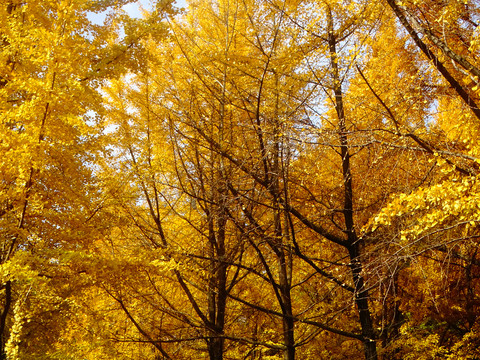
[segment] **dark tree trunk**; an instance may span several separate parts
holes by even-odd
[[[5,360],[6,358],[5,349],[5,345],[8,339],[8,335],[6,329],[6,322],[7,318],[12,302],[11,280],[10,280],[5,283],[4,289],[5,287],[5,300],[4,307],[0,315],[0,360]]]
[[[362,266],[360,250],[360,239],[356,236],[353,213],[353,186],[351,169],[349,148],[343,101],[343,96],[338,66],[338,57],[336,49],[337,41],[334,32],[333,19],[330,8],[327,8],[328,43],[331,60],[333,87],[335,98],[335,106],[338,119],[338,126],[340,145],[340,152],[342,164],[342,170],[344,189],[344,198],[343,215],[345,223],[345,232],[347,236],[346,247],[348,251],[350,260],[350,267],[355,290],[355,301],[358,311],[363,339],[364,348],[364,352],[366,360],[377,360],[377,354],[374,330],[369,307],[369,296],[362,273]]]

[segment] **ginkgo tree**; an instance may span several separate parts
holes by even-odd
[[[475,353],[471,347],[479,343],[474,334],[478,325],[476,317],[478,266],[477,250],[478,245],[476,225],[478,220],[477,197],[478,156],[476,142],[478,123],[477,64],[476,59],[478,36],[475,29],[478,16],[478,4],[471,2],[420,3],[388,1],[389,6],[413,42],[411,52],[416,48],[415,60],[424,68],[421,83],[425,84],[422,91],[430,96],[429,107],[433,114],[428,128],[429,138],[423,136],[412,137],[428,156],[438,175],[433,181],[425,183],[414,190],[392,198],[390,203],[372,220],[372,227],[378,232],[390,230],[397,256],[409,261],[400,282],[406,291],[402,307],[409,316],[408,326],[404,330],[407,346],[397,346],[396,352],[403,355],[424,353],[426,357],[439,356],[462,358]],[[425,295],[426,301],[412,293],[412,286],[420,288]],[[423,339],[415,342],[414,337]]]
[[[234,224],[246,242],[246,253],[260,257],[260,266],[232,261],[230,268],[242,269],[270,284],[275,306],[234,293],[236,288],[253,286],[247,277],[227,294],[228,303],[237,303],[282,320],[282,331],[271,322],[272,330],[281,341],[272,345],[245,336],[236,340],[281,350],[287,358],[294,359],[296,348],[309,341],[295,342],[295,323],[311,327],[303,335],[309,340],[322,330],[364,343],[366,358],[376,358],[376,338],[368,289],[363,270],[363,240],[355,232],[367,221],[372,211],[358,212],[353,204],[354,194],[352,165],[363,171],[377,154],[379,140],[372,138],[371,146],[348,142],[350,127],[359,133],[385,126],[376,113],[364,106],[364,124],[347,121],[342,84],[356,54],[348,57],[336,50],[345,40],[362,39],[363,28],[372,29],[378,8],[362,8],[357,15],[348,16],[338,8],[334,14],[329,3],[319,4],[317,16],[307,19],[324,31],[321,35],[314,33],[300,40],[299,36],[305,31],[293,17],[297,8],[288,6],[231,4],[216,4],[198,2],[191,7],[192,14],[173,26],[173,43],[163,49],[153,42],[146,43],[154,57],[149,65],[148,86],[142,84],[143,95],[136,100],[131,96],[114,106],[122,110],[126,120],[118,129],[127,142],[121,146],[139,185],[144,211],[151,214],[159,238],[165,238],[163,246],[170,248],[164,228],[171,220],[161,221],[157,208],[163,204],[173,212],[197,231],[203,229],[185,214],[184,201],[167,196],[169,186],[203,210],[207,219],[219,200],[207,194],[213,190],[220,197],[223,209],[217,216],[223,221],[220,231],[226,231],[228,221]],[[312,304],[292,301],[294,297],[305,299],[309,283],[301,277],[322,279],[328,284],[317,297],[335,297],[334,311],[323,300]],[[197,315],[210,332],[212,326],[198,302],[204,295],[190,292],[183,278],[191,269],[185,268],[177,280]],[[362,97],[366,92],[383,112],[367,74],[359,69],[363,94],[352,91],[352,112],[360,114]],[[321,174],[310,171],[308,160],[299,151],[305,148],[328,160],[333,167],[324,167]],[[170,152],[174,160],[175,170],[151,168],[153,163]],[[311,119],[302,119],[302,115],[315,116],[322,101],[327,101],[328,112],[323,125]],[[369,155],[354,163],[349,154],[356,148],[372,149]],[[367,207],[378,208],[377,199],[384,200],[394,189],[381,187],[381,191]],[[152,136],[160,136],[167,147],[154,150],[148,145]],[[337,264],[336,269],[350,269],[351,275],[334,275],[326,264]],[[213,250],[204,260],[220,264],[224,261]],[[226,326],[214,336],[235,341]],[[337,310],[342,313],[343,326],[331,326]],[[329,320],[319,321],[312,305],[326,309],[322,314]],[[394,167],[395,154],[390,154],[384,168]],[[340,311],[352,305],[357,306],[358,314]],[[218,284],[214,286],[212,300],[221,294]],[[222,354],[212,355],[208,336],[206,342],[211,358],[219,358]],[[369,187],[365,186],[359,197],[367,199]],[[148,336],[151,344],[169,342]],[[115,122],[122,117],[112,111],[110,118]],[[205,183],[209,172],[220,174]],[[312,220],[321,213],[326,223]],[[155,135],[151,124],[155,123],[160,133]],[[316,246],[311,248],[312,238],[318,237]],[[124,92],[122,83],[114,92]],[[197,255],[190,253],[190,265]],[[385,123],[387,133],[393,123]],[[254,33],[252,44],[247,35]],[[326,185],[318,184],[317,177]]]
[[[0,7],[0,149],[2,153],[0,198],[1,248],[1,358],[142,359],[160,358],[331,359],[474,358],[478,339],[478,145],[478,5],[473,1],[264,1],[191,1],[184,12],[176,13],[169,2],[158,1],[142,20],[131,19],[119,9],[126,1],[8,1]],[[112,9],[104,26],[89,23],[87,13]]]
[[[93,172],[95,158],[101,149],[99,118],[102,111],[98,85],[114,68],[121,73],[120,60],[125,56],[129,47],[114,43],[110,24],[102,26],[92,24],[88,19],[88,12],[99,12],[122,5],[128,1],[113,2],[57,1],[24,1],[8,0],[0,4],[0,140],[1,164],[0,215],[2,242],[0,258],[1,274],[0,359],[35,358],[41,354],[54,354],[65,325],[69,314],[75,312],[75,304],[71,294],[81,288],[81,283],[76,286],[76,276],[61,259],[65,252],[88,248],[104,227],[98,217],[103,199]]]
[[[230,143],[235,152],[244,150],[237,140],[243,137],[250,143],[260,136],[260,115],[252,118],[252,113],[260,113],[260,109],[248,108],[245,101],[250,101],[249,96],[258,96],[258,103],[265,101],[263,94],[245,94],[243,98],[235,99],[230,92],[245,91],[241,82],[234,82],[245,76],[234,61],[241,61],[247,65],[255,61],[249,53],[252,48],[244,38],[250,24],[243,5],[238,3],[233,5],[223,4],[219,11],[205,3],[202,10],[213,19],[218,15],[218,24],[208,24],[205,14],[201,24],[190,29],[185,26],[174,28],[176,38],[173,46],[157,50],[154,43],[147,43],[158,58],[152,60],[150,66],[163,66],[152,70],[149,76],[150,87],[142,87],[143,95],[153,99],[153,103],[147,113],[125,114],[127,123],[118,128],[127,136],[128,145],[122,145],[132,167],[150,170],[152,178],[148,190],[145,184],[140,184],[148,207],[154,205],[150,211],[153,221],[160,222],[159,216],[152,210],[160,203],[170,208],[170,212],[176,213],[177,220],[192,228],[200,237],[197,249],[189,244],[189,235],[184,239],[170,238],[167,231],[157,225],[157,231],[166,249],[185,255],[188,248],[189,265],[176,273],[178,286],[182,289],[198,319],[212,336],[205,337],[208,352],[213,360],[223,358],[224,339],[255,345],[261,344],[273,350],[280,350],[283,346],[252,338],[246,334],[240,337],[228,332],[223,324],[238,315],[228,313],[227,296],[250,271],[261,275],[257,264],[242,263],[246,255],[243,242],[252,237],[245,225],[239,223],[252,219],[250,204],[241,204],[238,186],[244,187],[252,194],[256,185],[238,180],[239,170],[234,164],[228,164],[221,154],[211,148],[212,143]],[[124,130],[130,119],[149,119],[160,133],[152,132],[152,139],[164,136],[159,126],[170,133],[164,141],[170,144],[159,153],[160,149],[140,150],[145,144],[146,137],[140,136],[138,131],[149,131],[149,124],[131,132],[133,136]],[[188,288],[194,281],[189,274],[196,266],[208,274],[206,279],[199,278],[194,282],[203,281],[208,290],[205,295]],[[292,315],[285,309],[284,337],[290,341],[290,359],[294,352]],[[167,152],[175,162],[170,170],[152,169],[152,165],[163,157]],[[220,35],[218,46],[226,53],[219,53],[206,47],[210,31]],[[255,86],[262,91],[262,74],[269,70],[269,59],[267,55],[266,63],[260,64]],[[287,265],[283,251],[277,244],[277,256],[282,257],[283,286],[287,287]],[[141,165],[136,159],[135,150],[152,155],[153,162]],[[115,104],[116,109],[132,107],[136,110],[141,103],[130,96],[125,105]],[[241,127],[247,130],[249,120],[257,124],[257,132],[254,127],[249,130],[254,137],[250,139],[242,133]],[[160,175],[169,187],[177,190],[158,190],[159,180],[153,180]],[[178,58],[170,69],[164,59],[173,56],[184,56],[185,60]],[[186,213],[182,207],[189,204],[197,210]],[[270,266],[263,260],[268,275],[260,278],[272,277]],[[202,56],[194,53],[199,45],[204,47]],[[282,294],[279,301],[289,301],[288,294]],[[178,200],[168,197],[167,193],[177,194]],[[265,154],[265,149],[259,151],[259,160]],[[119,116],[111,116],[112,122],[118,121]],[[141,137],[143,145],[136,142]],[[240,137],[235,140],[235,131]],[[254,47],[253,51],[263,51]],[[207,67],[209,60],[213,66]],[[210,264],[204,269],[202,264]],[[248,257],[253,255],[250,249]],[[265,92],[270,91],[265,85]]]

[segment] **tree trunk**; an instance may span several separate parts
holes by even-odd
[[[344,188],[344,202],[343,215],[345,223],[345,232],[347,235],[347,243],[346,247],[348,251],[350,260],[350,265],[355,291],[355,301],[359,315],[360,324],[363,337],[364,351],[366,360],[377,360],[377,355],[375,337],[369,306],[368,299],[369,295],[362,274],[362,265],[360,255],[360,240],[357,236],[355,230],[353,214],[353,188],[348,140],[343,101],[343,96],[338,66],[338,56],[336,50],[337,40],[334,33],[333,19],[330,8],[327,8],[328,34],[328,41],[332,71],[333,83],[333,87],[335,98],[335,106],[338,119],[338,127],[341,153],[342,169]]]
[[[225,249],[226,227],[227,223],[225,206],[222,192],[220,192],[219,206],[218,213],[214,212],[210,208],[209,222],[210,260],[210,277],[208,293],[208,312],[210,327],[210,338],[207,343],[210,360],[222,360],[224,351],[224,339],[223,335],[224,329],[226,308],[227,290],[227,266],[225,262]]]
[[[6,358],[5,349],[5,345],[9,336],[6,333],[6,322],[9,311],[11,306],[12,301],[11,284],[10,280],[5,283],[5,300],[4,307],[1,313],[0,318],[0,360],[5,360]]]

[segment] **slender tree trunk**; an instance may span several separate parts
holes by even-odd
[[[273,192],[273,199],[275,208],[274,212],[275,250],[277,256],[278,262],[279,286],[283,317],[282,321],[283,329],[283,341],[286,348],[284,352],[284,360],[295,360],[295,344],[294,329],[293,310],[291,295],[291,262],[287,261],[289,254],[287,252],[285,244],[286,230],[287,226],[282,227],[282,219],[283,211],[280,200],[281,196],[280,179],[283,171],[282,167],[283,159],[280,142],[281,140],[281,126],[278,119],[279,117],[278,112],[279,100],[277,91],[276,106],[276,110],[274,115],[273,144],[273,149],[271,169],[272,176],[270,178],[271,185]],[[278,90],[278,76],[275,77],[277,88]]]
[[[279,260],[280,279],[279,283],[283,305],[283,338],[286,349],[284,352],[284,360],[295,360],[295,349],[294,326],[293,313],[292,309],[291,294],[290,295],[291,286],[287,274],[287,266],[284,255]]]
[[[432,63],[445,79],[457,93],[479,120],[480,118],[480,109],[474,100],[465,89],[454,77],[437,57],[422,40],[415,29],[413,24],[410,23],[400,5],[394,0],[386,0],[389,5],[400,22],[408,32],[417,46]]]
[[[291,279],[289,266],[291,266],[287,260],[282,240],[283,235],[282,231],[280,210],[277,210],[275,214],[275,220],[276,236],[279,242],[276,249],[278,262],[279,282],[280,294],[282,305],[282,310],[283,316],[282,320],[283,330],[283,341],[286,348],[284,352],[284,360],[295,360],[295,349],[294,326],[293,314],[291,296]]]
[[[360,251],[358,241],[349,247],[350,264],[353,279],[355,286],[355,300],[359,316],[363,338],[365,356],[366,360],[377,360],[377,354],[374,330],[370,312],[368,298],[369,296],[368,291],[365,286],[364,278],[361,274],[362,270],[362,265],[360,259]]]
[[[275,215],[275,228],[276,238],[278,239],[277,250],[276,248],[278,263],[279,281],[280,295],[282,303],[282,309],[283,317],[282,321],[283,325],[283,339],[286,349],[284,352],[284,360],[295,360],[295,349],[294,326],[291,293],[291,263],[287,259],[285,252],[285,245],[282,240],[284,236],[281,224],[281,210],[277,209]]]
[[[366,360],[377,360],[377,354],[374,330],[368,300],[369,296],[362,273],[362,268],[360,248],[360,240],[357,236],[355,230],[353,214],[353,187],[351,170],[349,149],[342,92],[338,66],[338,56],[336,50],[336,45],[337,41],[334,32],[333,19],[330,8],[327,7],[328,35],[328,42],[331,60],[333,84],[333,88],[335,97],[335,106],[338,119],[338,125],[342,164],[342,170],[344,186],[344,207],[343,212],[345,224],[345,231],[347,235],[347,248],[350,260],[350,267],[355,289],[355,301],[357,308],[363,337],[364,351]]]
[[[210,360],[222,360],[224,351],[224,330],[226,309],[227,289],[227,265],[225,261],[226,249],[225,251],[226,229],[227,224],[224,194],[220,190],[219,195],[219,207],[218,211],[214,211],[210,210],[209,229],[210,255],[210,276],[208,294],[208,320],[211,325],[210,334],[210,338],[207,343]]]
[[[5,284],[3,288],[5,289],[5,299],[4,306],[0,314],[0,360],[6,359],[5,349],[5,345],[7,341],[8,337],[7,332],[7,319],[12,303],[12,294],[11,290],[12,284],[9,279]],[[14,10],[16,6],[12,1],[8,1],[6,5],[7,13],[10,16]],[[8,46],[9,42],[7,38],[0,34],[0,47]],[[5,87],[8,82],[7,78],[0,76],[0,88]],[[8,252],[4,254],[3,253],[1,261],[3,262],[7,261],[10,255],[10,252]],[[10,58],[5,62],[13,68],[13,63]],[[3,216],[9,209],[7,208],[0,216]],[[20,226],[23,226],[23,220],[20,224]]]
[[[4,307],[0,315],[0,360],[6,359],[5,347],[8,337],[6,333],[6,324],[7,316],[9,312],[12,302],[11,282],[10,280],[5,283],[5,300]]]

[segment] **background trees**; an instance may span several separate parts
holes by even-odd
[[[351,358],[466,357],[475,352],[478,302],[477,213],[477,6],[475,2],[418,3],[389,1],[373,3],[366,1],[192,1],[185,12],[177,15],[167,3],[160,3],[141,21],[134,21],[117,10],[103,27],[90,25],[85,12],[107,10],[109,3],[86,5],[83,1],[6,4],[1,18],[2,174],[1,204],[3,307],[0,317],[4,358],[91,358],[186,359]]]
[[[70,315],[77,311],[72,295],[82,289],[81,281],[65,260],[70,252],[88,249],[105,227],[101,222],[100,211],[104,199],[94,172],[96,159],[102,149],[99,117],[102,111],[99,87],[108,71],[122,72],[124,67],[117,67],[126,47],[109,42],[109,26],[94,26],[87,19],[87,11],[103,11],[113,6],[113,2],[107,1],[90,5],[83,1],[12,1],[1,2],[0,10],[0,98],[0,147],[1,157],[0,218],[2,239],[0,255],[1,273],[0,358],[34,358],[44,353],[55,358],[57,349],[63,347],[61,335]]]

